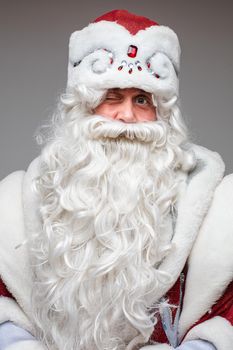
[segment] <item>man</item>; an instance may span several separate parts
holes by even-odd
[[[123,10],[116,10],[102,16],[83,30],[73,33],[70,40],[70,48],[67,91],[62,97],[48,133],[40,157],[33,161],[27,172],[16,172],[4,179],[0,186],[1,225],[0,274],[2,279],[0,305],[0,348],[6,350],[46,349],[71,350],[97,349],[200,350],[231,350],[233,345],[232,266],[232,234],[233,220],[232,175],[223,179],[224,165],[219,155],[199,146],[189,144],[187,132],[178,104],[179,43],[175,32],[143,17],[136,16]]]

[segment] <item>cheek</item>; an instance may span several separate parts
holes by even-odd
[[[138,111],[137,116],[137,120],[142,121],[142,122],[145,121],[153,121],[157,120],[156,109],[157,108],[149,108],[147,109]]]
[[[114,109],[112,108],[108,105],[103,103],[104,104],[102,104],[95,108],[94,113],[102,116],[107,118],[108,119],[114,119],[115,114],[114,113]]]

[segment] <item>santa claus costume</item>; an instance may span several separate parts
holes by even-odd
[[[206,349],[229,350],[233,349],[233,289],[232,285],[233,263],[232,245],[233,241],[233,175],[224,177],[224,164],[219,154],[188,142],[187,133],[178,105],[180,45],[174,30],[143,17],[134,15],[122,10],[115,10],[100,17],[83,29],[72,34],[70,39],[67,90],[63,96],[41,155],[33,161],[26,172],[18,171],[5,178],[0,184],[0,233],[1,237],[0,252],[0,322],[6,331],[9,323],[26,331],[17,339],[1,345],[6,350],[47,349],[57,350],[112,349],[180,349]],[[93,114],[94,109],[102,100],[109,88],[127,89],[133,87],[151,93],[158,112],[158,118],[155,122],[133,125],[103,120],[105,118]]]

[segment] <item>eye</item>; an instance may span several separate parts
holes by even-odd
[[[135,97],[135,102],[140,105],[143,105],[150,104],[149,98],[146,96],[143,95],[139,95]]]

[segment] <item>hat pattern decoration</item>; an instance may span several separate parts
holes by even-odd
[[[144,17],[135,15],[123,10],[114,10],[98,18],[82,30],[74,32],[70,38],[68,76],[67,88],[74,88],[81,85],[96,89],[123,88],[136,87],[155,94],[170,98],[171,97],[178,94],[178,88],[179,82],[178,78],[179,66],[180,48],[178,39],[174,31],[167,27],[158,25],[158,23]]]

